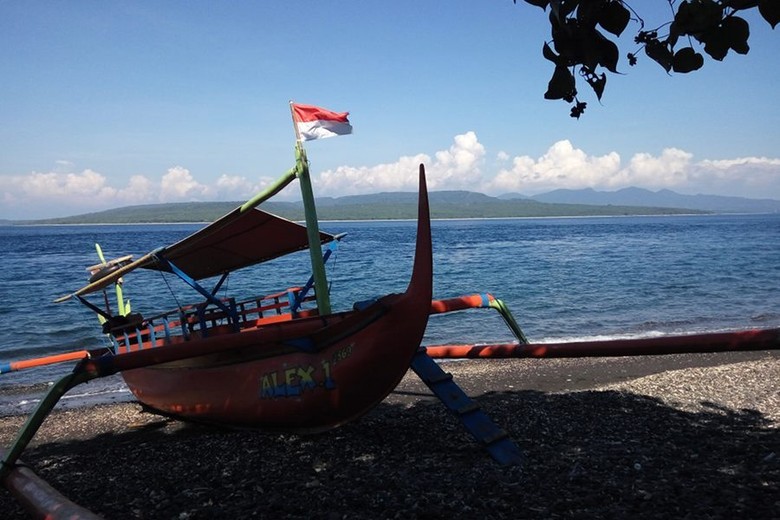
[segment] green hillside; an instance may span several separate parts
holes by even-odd
[[[575,216],[655,215],[706,213],[702,211],[683,209],[631,206],[545,203],[527,199],[504,200],[473,192],[457,191],[443,191],[430,193],[431,214],[433,218],[497,218]],[[190,202],[132,206],[68,217],[13,223],[20,224],[110,224],[145,223],[210,222],[237,207],[241,202]],[[382,194],[318,199],[318,215],[321,220],[413,219],[417,216],[417,195],[413,193],[388,193]],[[303,209],[300,202],[268,202],[261,205],[262,209],[292,220],[304,220]]]

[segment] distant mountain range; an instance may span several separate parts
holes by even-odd
[[[755,213],[780,212],[780,201],[769,199],[753,199],[706,195],[682,195],[669,190],[653,191],[637,188],[628,188],[612,192],[603,192],[590,189],[576,190],[557,190],[531,197],[515,193],[494,197],[467,191],[439,191],[429,193],[432,218],[499,218],[524,217],[646,215],[698,213]],[[133,206],[61,218],[30,221],[6,221],[5,224],[77,224],[175,222],[207,222],[212,221],[238,206],[241,202],[189,202]],[[317,199],[319,218],[325,220],[359,220],[416,218],[417,193],[393,192],[332,198],[326,197]],[[304,220],[301,202],[271,202],[262,204],[263,209],[292,220]]]
[[[683,195],[667,189],[656,191],[632,187],[613,191],[597,191],[589,188],[580,190],[560,189],[529,197],[519,194],[506,194],[499,197],[504,200],[527,199],[550,203],[645,206],[694,209],[704,211],[722,213],[765,213],[780,212],[780,200],[768,199],[752,199],[740,197],[709,195]]]

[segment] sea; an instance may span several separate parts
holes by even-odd
[[[435,220],[432,225],[434,248],[434,299],[489,292],[508,306],[531,342],[541,342],[644,337],[780,326],[780,214],[715,215],[641,216],[464,220]],[[135,258],[158,247],[170,244],[199,229],[203,224],[148,224],[136,225],[0,226],[0,363],[107,345],[94,313],[73,299],[60,304],[53,301],[85,285],[88,277],[87,267],[99,263],[95,244],[99,244],[107,259],[132,254]],[[323,231],[347,234],[327,264],[332,304],[337,311],[351,308],[353,303],[406,289],[413,259],[415,225],[413,221],[337,221],[321,223]],[[510,342],[515,339],[496,312],[484,308],[431,317],[423,345]],[[220,295],[248,298],[303,284],[310,275],[307,251],[233,273],[220,290]],[[143,270],[124,277],[124,295],[134,310],[150,316],[201,299],[188,287],[170,275]],[[73,364],[65,363],[0,375],[0,415],[30,411],[48,385],[71,370]],[[64,398],[63,407],[132,399],[119,375],[75,388]]]

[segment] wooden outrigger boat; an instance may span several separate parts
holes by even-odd
[[[432,298],[432,252],[429,210],[424,168],[420,165],[417,237],[411,279],[405,292],[356,303],[351,311],[332,312],[324,272],[322,245],[340,237],[319,232],[305,152],[299,140],[296,150],[296,165],[274,185],[210,225],[175,244],[155,250],[134,261],[128,256],[89,267],[90,284],[56,301],[78,300],[97,314],[112,346],[7,364],[0,368],[1,372],[78,359],[75,369],[52,386],[3,456],[0,479],[38,513],[47,501],[61,507],[62,501],[43,491],[43,499],[33,497],[46,483],[30,483],[30,472],[17,464],[18,459],[56,403],[71,388],[86,381],[120,373],[139,402],[152,410],[185,419],[245,427],[259,427],[296,432],[314,432],[330,429],[362,415],[385,398],[407,372],[419,348],[427,324]],[[240,301],[215,296],[229,272],[308,248],[310,252],[313,276],[306,285],[269,296]],[[203,296],[204,300],[149,318],[130,311],[121,294],[122,278],[139,268],[173,272]],[[306,226],[260,211],[257,206],[296,179],[300,180],[306,213]],[[116,306],[119,312],[113,314],[106,289],[113,285],[117,290]],[[214,289],[205,289],[199,281],[218,276]],[[88,296],[102,294],[102,303],[93,303]]]
[[[345,312],[323,312],[319,308],[304,309],[302,304],[314,298],[305,294],[306,288],[293,288],[278,294],[242,301],[218,299],[215,294],[230,271],[307,247],[307,228],[256,209],[240,208],[184,240],[120,267],[74,294],[105,318],[104,328],[113,342],[112,354],[94,361],[102,372],[120,372],[137,400],[155,411],[188,419],[241,426],[257,426],[295,431],[313,431],[331,428],[360,415],[382,400],[399,382],[419,346],[426,326],[432,293],[432,261],[429,216],[424,174],[421,166],[418,240],[412,277],[406,292],[361,303],[358,309]],[[201,293],[207,300],[150,318],[131,314],[114,316],[85,301],[83,295],[99,290],[139,267],[173,272]],[[197,281],[220,276],[215,288],[208,292]],[[318,232],[318,244],[337,237]],[[297,177],[307,167],[299,154]]]
[[[21,435],[31,435],[59,397],[70,388],[87,380],[120,372],[139,402],[154,410],[187,419],[242,426],[257,426],[295,431],[314,431],[332,428],[360,415],[385,398],[406,373],[424,335],[432,299],[432,255],[429,212],[424,171],[421,165],[417,242],[412,276],[406,291],[358,304],[352,311],[333,312],[319,300],[317,308],[304,309],[305,304],[327,290],[319,289],[313,298],[305,294],[306,288],[293,288],[273,296],[238,302],[214,296],[229,272],[311,246],[306,239],[312,228],[279,218],[255,207],[268,197],[265,193],[198,232],[170,246],[155,250],[135,261],[126,258],[108,264],[89,285],[57,301],[77,298],[100,316],[113,348],[87,352],[72,374],[57,383],[30,420],[34,421]],[[205,297],[205,301],[146,319],[135,313],[115,314],[87,300],[87,295],[99,293],[133,271],[142,268],[174,272]],[[299,145],[295,169],[287,174],[285,182],[308,175],[305,153]],[[314,247],[337,238],[316,229]],[[198,280],[220,276],[214,290],[206,290]],[[12,464],[18,450],[11,449],[3,464]],[[315,289],[328,286],[314,282]],[[311,254],[321,258],[321,249]]]

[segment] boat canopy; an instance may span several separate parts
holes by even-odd
[[[157,249],[95,281],[73,293],[58,299],[57,303],[70,298],[98,291],[113,283],[126,274],[139,268],[171,272],[168,262],[161,262],[160,258],[166,259],[195,280],[208,278],[309,248],[306,226],[302,225],[256,208],[243,210],[239,207],[204,228],[169,246]],[[334,235],[320,232],[320,243],[326,243],[336,239]]]

